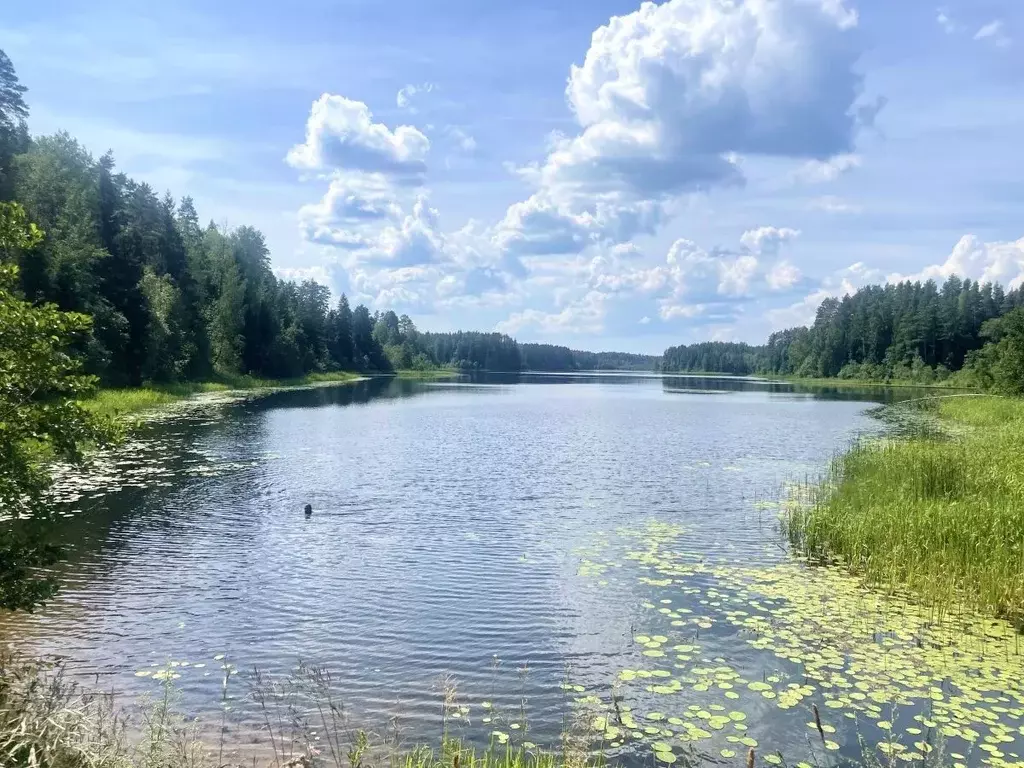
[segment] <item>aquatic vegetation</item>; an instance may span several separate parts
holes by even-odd
[[[792,758],[792,734],[805,727],[818,737],[810,740],[810,762],[823,762],[829,753],[857,748],[861,740],[883,760],[918,762],[948,744],[957,763],[967,764],[965,755],[985,753],[980,762],[992,765],[1024,764],[1024,648],[1009,622],[967,612],[944,616],[912,598],[871,590],[862,580],[839,569],[813,567],[791,559],[760,567],[707,559],[684,548],[684,531],[677,526],[659,524],[621,533],[628,551],[607,550],[606,557],[633,561],[641,567],[637,582],[662,585],[645,605],[650,616],[643,633],[634,634],[637,665],[619,672],[620,700],[605,708],[609,724],[623,728],[623,740],[648,741],[656,755],[695,744],[720,756],[733,743],[758,747],[758,740],[746,732],[751,722],[762,739],[786,739],[786,759]],[[715,653],[725,633],[739,637],[760,662],[762,672],[747,658],[741,665]],[[638,727],[631,697],[639,707],[652,694],[662,701],[680,701],[641,716],[655,727]],[[675,596],[682,594],[705,615],[691,614]],[[672,654],[652,659],[647,652],[652,643]],[[767,752],[762,760],[782,764],[782,756]],[[715,633],[711,639],[701,636],[707,628]],[[765,705],[779,713],[766,716]],[[760,728],[768,720],[774,727]]]
[[[931,408],[950,436],[864,442],[833,462],[831,474],[809,503],[790,506],[785,520],[790,539],[807,554],[827,560],[834,558],[875,583],[891,589],[908,588],[941,612],[963,609],[993,613],[1024,627],[1024,401],[1004,398],[952,397],[931,401]]]

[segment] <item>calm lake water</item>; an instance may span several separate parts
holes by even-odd
[[[36,615],[0,618],[0,631],[21,649],[66,656],[73,669],[129,696],[159,690],[158,676],[174,675],[184,711],[219,722],[222,706],[240,726],[258,721],[245,689],[248,669],[284,675],[301,661],[329,668],[353,721],[380,728],[397,715],[407,739],[437,739],[443,674],[457,681],[460,729],[469,739],[556,744],[565,714],[577,713],[611,750],[665,760],[690,750],[740,764],[749,744],[795,761],[859,755],[858,736],[907,761],[928,753],[942,738],[963,763],[1015,761],[1022,745],[1020,658],[1001,624],[971,619],[951,628],[908,602],[886,602],[841,573],[805,567],[791,556],[778,530],[779,503],[792,496],[792,485],[812,480],[858,435],[883,431],[870,398],[911,397],[914,392],[793,391],[788,385],[698,377],[524,376],[441,383],[377,380],[191,409],[153,424],[84,479],[68,479],[67,540],[74,548],[60,597]],[[807,727],[816,703],[828,732]],[[240,671],[223,691],[224,665]]]

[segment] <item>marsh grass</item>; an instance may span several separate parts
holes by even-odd
[[[958,390],[971,392],[974,388],[950,379],[939,381],[927,382],[904,379],[873,379],[843,378],[831,377],[827,378],[765,375],[758,377],[770,381],[789,383],[798,386],[821,388],[850,389],[875,389],[879,388],[900,389]]]
[[[941,613],[962,608],[989,613],[1011,620],[1018,628],[1024,628],[1024,399],[964,396],[928,399],[912,406],[931,410],[946,434],[899,439],[863,441],[833,461],[825,481],[811,495],[810,503],[790,505],[783,523],[792,542],[814,559],[838,561],[877,584],[892,589],[909,589]]]
[[[93,397],[82,402],[86,408],[101,415],[112,417],[124,417],[167,405],[204,393],[238,390],[259,390],[333,383],[342,383],[359,379],[359,374],[348,372],[332,372],[328,373],[313,373],[297,379],[266,379],[243,375],[219,376],[210,381],[166,384],[149,384],[135,388],[104,388],[97,390]]]
[[[457,378],[465,374],[464,372],[454,368],[439,368],[435,369],[401,369],[397,371],[396,376],[403,379],[440,380]]]
[[[396,718],[380,734],[352,726],[331,674],[319,667],[303,666],[285,677],[273,677],[254,670],[248,696],[255,704],[262,720],[256,746],[243,750],[228,741],[226,720],[220,724],[220,739],[211,744],[203,724],[180,714],[171,675],[165,678],[155,695],[122,709],[113,692],[91,692],[69,679],[62,665],[0,654],[0,765],[4,768],[224,768],[245,766],[275,768],[602,768],[605,760],[591,756],[585,732],[564,734],[560,752],[511,745],[492,738],[485,748],[465,741],[452,729],[453,715],[463,714],[452,678],[446,678],[441,685],[441,730],[436,746],[406,744]]]
[[[176,695],[171,685],[165,685],[156,699],[142,702],[137,719],[120,709],[112,692],[88,692],[69,680],[60,664],[23,659],[5,653],[0,658],[0,764],[6,768],[204,768],[212,765],[207,748],[199,739],[196,724],[186,720],[174,710]]]

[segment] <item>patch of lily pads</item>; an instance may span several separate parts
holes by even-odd
[[[1006,622],[978,615],[940,616],[907,597],[874,591],[844,572],[791,560],[764,566],[710,559],[685,548],[685,529],[674,525],[652,522],[640,530],[619,530],[620,548],[605,539],[582,553],[581,575],[600,578],[629,564],[650,598],[642,603],[649,617],[632,635],[633,665],[619,671],[610,701],[602,701],[590,723],[606,746],[616,749],[631,741],[648,745],[659,763],[672,763],[687,750],[739,762],[754,748],[765,762],[782,764],[779,752],[765,752],[748,730],[757,727],[761,742],[804,743],[808,754],[788,755],[824,765],[834,753],[859,751],[863,742],[886,764],[917,763],[941,749],[955,765],[1024,766],[1024,651],[1019,634]],[[666,702],[656,708],[647,705],[652,699]],[[727,655],[742,656],[742,662],[731,662]]]

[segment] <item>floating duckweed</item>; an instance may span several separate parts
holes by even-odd
[[[764,756],[764,760],[769,763],[775,765],[782,765],[782,759],[779,755],[775,754],[768,754]]]
[[[723,749],[719,752],[723,758],[732,758],[736,756],[736,751],[729,749]]]

